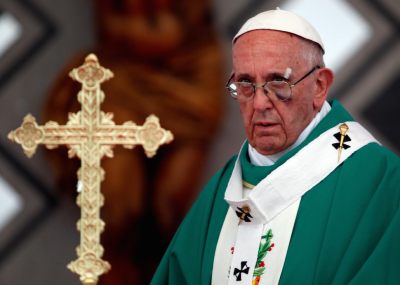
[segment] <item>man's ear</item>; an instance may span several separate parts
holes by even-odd
[[[316,71],[315,79],[316,81],[316,87],[314,99],[314,108],[319,110],[321,108],[325,101],[330,87],[332,84],[334,80],[334,76],[333,71],[327,68],[321,68]]]

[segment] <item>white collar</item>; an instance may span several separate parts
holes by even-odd
[[[248,151],[250,159],[251,164],[258,166],[268,166],[272,165],[281,157],[302,143],[323,118],[326,116],[331,109],[331,107],[327,101],[325,101],[321,109],[310,123],[302,132],[294,144],[282,151],[278,153],[271,155],[263,155],[259,153],[249,144],[248,147]]]

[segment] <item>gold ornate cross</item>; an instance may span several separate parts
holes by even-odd
[[[338,160],[338,162],[340,162],[340,158],[342,147],[343,149],[343,144],[345,136],[346,133],[349,128],[345,123],[339,126],[340,132],[341,137],[339,145]]]
[[[43,126],[38,126],[34,117],[30,113],[25,117],[21,127],[9,133],[8,137],[11,141],[19,143],[28,157],[32,157],[36,150],[38,144],[43,144],[50,149],[56,148],[60,145],[66,145],[69,149],[68,154],[69,158],[76,156],[81,159],[81,166],[77,173],[79,179],[82,183],[82,190],[77,199],[77,203],[81,208],[81,218],[76,225],[81,237],[80,245],[77,249],[78,259],[70,263],[67,267],[73,272],[79,274],[83,284],[96,284],[99,276],[108,271],[111,267],[109,263],[101,259],[104,250],[100,242],[100,234],[104,229],[105,223],[100,218],[100,208],[104,203],[104,197],[100,191],[100,184],[104,179],[104,172],[99,163],[104,156],[113,157],[113,146],[122,145],[126,148],[132,149],[136,145],[141,144],[149,158],[154,156],[159,146],[170,142],[174,139],[172,133],[161,128],[157,116],[151,115],[147,118],[143,126],[138,126],[129,120],[122,125],[115,125],[112,119],[114,113],[105,113],[99,109],[105,97],[99,85],[113,77],[113,72],[100,66],[97,57],[91,53],[85,60],[83,65],[72,70],[69,75],[75,80],[82,84],[82,88],[78,95],[78,100],[82,106],[81,112],[69,113],[69,119],[66,125],[60,125],[56,122],[50,121]]]
[[[239,221],[238,225],[239,224],[245,219],[247,213],[248,214],[250,211],[250,207],[246,205],[245,204],[242,208],[243,213],[242,214],[240,217]]]

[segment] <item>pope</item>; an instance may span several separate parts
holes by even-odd
[[[359,285],[364,284],[398,284],[400,279],[400,214],[399,210],[400,192],[400,159],[393,153],[380,145],[372,135],[353,119],[337,101],[325,101],[334,78],[333,72],[325,66],[323,59],[324,45],[317,31],[304,19],[292,13],[278,9],[264,12],[248,20],[233,39],[233,71],[226,86],[231,96],[238,101],[247,137],[238,155],[231,158],[209,182],[179,228],[158,268],[151,284],[256,284],[260,285],[313,284]]]

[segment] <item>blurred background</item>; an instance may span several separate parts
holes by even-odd
[[[326,47],[326,65],[334,70],[336,77],[328,99],[338,99],[356,120],[369,130],[383,145],[400,154],[400,97],[400,5],[397,0],[285,0],[191,0],[0,0],[0,285],[32,284],[80,284],[78,276],[69,272],[65,265],[77,258],[75,248],[80,243],[76,223],[80,216],[80,210],[76,205],[76,172],[80,164],[76,158],[68,160],[66,147],[50,151],[41,146],[31,160],[26,157],[20,146],[7,141],[7,134],[20,126],[26,113],[32,113],[41,125],[51,119],[61,124],[67,123],[67,113],[80,110],[75,96],[81,87],[67,76],[70,70],[81,65],[85,56],[92,52],[97,53],[101,65],[112,70],[116,76],[102,86],[106,96],[101,110],[114,113],[114,120],[118,125],[130,119],[141,126],[147,116],[153,113],[160,117],[161,125],[174,133],[175,139],[170,145],[161,147],[156,157],[147,160],[141,147],[130,150],[116,146],[113,159],[106,158],[101,162],[107,176],[101,187],[106,199],[101,216],[106,222],[106,230],[101,236],[105,251],[104,259],[112,263],[112,270],[99,280],[101,285],[148,284],[175,230],[207,181],[238,151],[245,137],[237,102],[230,99],[224,87],[231,71],[231,39],[247,19],[263,11],[278,7],[301,15],[314,25],[321,35]]]

